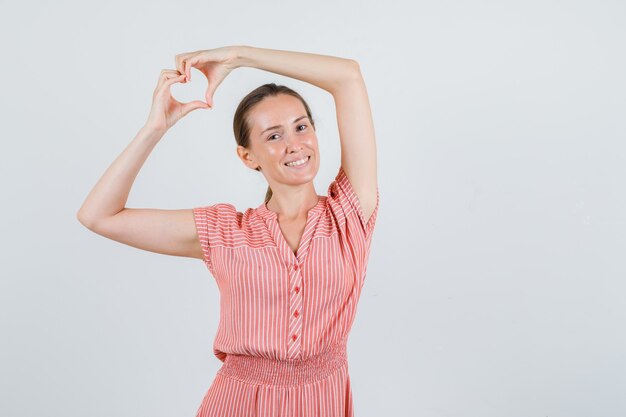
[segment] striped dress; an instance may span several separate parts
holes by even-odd
[[[213,346],[213,354],[223,362],[198,409],[196,417],[346,417],[354,415],[346,348],[348,337],[355,315],[366,272],[370,246],[379,204],[378,192],[375,211],[366,224],[357,196],[341,166],[327,192],[308,213],[306,224],[297,251],[293,252],[280,230],[276,213],[268,209],[264,203],[255,209],[238,212],[232,204],[224,203],[194,208],[193,212],[206,266],[216,280],[220,294],[220,320]]]

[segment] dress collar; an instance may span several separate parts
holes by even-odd
[[[277,220],[277,213],[268,209],[265,202],[264,202],[256,209],[258,214],[265,219]],[[307,216],[310,217],[315,214],[322,210],[325,204],[327,197],[325,196],[318,196],[318,201],[315,206],[308,210]]]

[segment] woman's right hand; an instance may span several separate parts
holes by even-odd
[[[208,87],[205,94],[206,103],[212,108],[213,106],[213,96],[217,88],[230,72],[234,69],[238,67],[238,46],[227,46],[218,48],[185,53],[180,54],[175,56],[176,67],[179,72],[185,76],[186,81],[190,81],[191,77],[191,67],[196,68],[206,76],[208,83]]]
[[[173,84],[185,81],[185,75],[180,73],[176,70],[169,70],[165,69],[161,71],[157,86],[154,91],[152,101],[152,106],[146,125],[156,130],[166,131],[171,127],[179,120],[193,110],[200,108],[209,108],[207,103],[200,101],[194,101],[187,103],[182,103],[176,100],[171,94],[170,88]]]

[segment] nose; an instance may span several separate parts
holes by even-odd
[[[294,153],[298,152],[303,149],[303,146],[301,142],[300,138],[297,137],[292,135],[287,140],[287,148],[289,153]]]

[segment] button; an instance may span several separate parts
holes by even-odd
[[[298,270],[299,269],[299,265],[298,264],[294,264],[294,270]]]
[[[299,316],[299,312],[297,311],[295,311],[294,314],[295,317],[298,317]]]
[[[295,341],[297,337],[297,335],[292,335],[292,340],[294,340]]]
[[[300,287],[295,287],[294,290],[296,293],[299,293]]]

